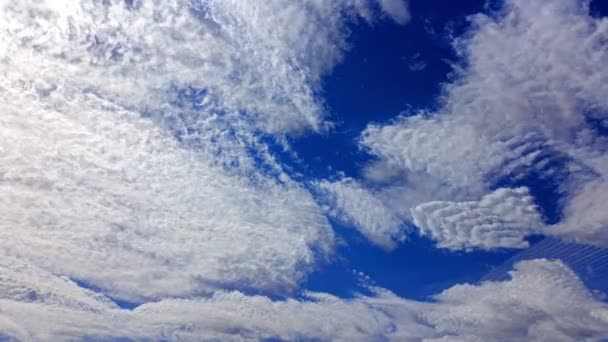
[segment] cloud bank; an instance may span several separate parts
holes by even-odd
[[[164,300],[143,305],[131,311],[121,309],[105,298],[79,287],[68,279],[59,277],[16,261],[3,259],[0,269],[1,304],[0,329],[6,337],[23,340],[111,339],[122,338],[164,340],[245,340],[278,339],[287,340],[308,339],[346,341],[350,340],[373,341],[379,340],[404,341],[499,341],[515,339],[543,341],[596,340],[605,338],[608,327],[608,305],[593,298],[572,271],[557,261],[540,260],[521,262],[511,274],[512,279],[502,282],[486,282],[479,285],[457,285],[435,296],[434,302],[417,302],[404,299],[382,289],[374,289],[375,295],[371,297],[362,296],[347,301],[323,293],[306,293],[306,298],[301,300],[272,301],[263,296],[247,296],[237,292],[219,292],[207,299]]]
[[[348,46],[348,24],[360,20],[373,21],[380,8],[402,22],[408,7],[402,1],[382,1],[381,8],[375,1],[359,0],[329,1],[293,1],[276,0],[253,3],[237,1],[115,1],[86,1],[79,3],[68,1],[2,1],[2,59],[24,81],[39,80],[47,90],[67,83],[111,99],[123,105],[145,110],[151,114],[167,116],[180,101],[180,90],[199,90],[204,94],[193,99],[199,116],[219,111],[225,114],[235,112],[252,124],[258,129],[271,133],[296,132],[308,129],[320,129],[325,115],[322,101],[315,95],[320,89],[321,78],[339,62]],[[193,128],[201,118],[177,118],[176,127]]]

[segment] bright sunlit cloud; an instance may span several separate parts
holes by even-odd
[[[352,148],[370,158],[352,162],[354,173],[323,165],[333,175],[327,178],[309,170],[312,160],[302,160],[294,143],[303,137],[337,136],[342,121],[359,119],[333,110],[324,87],[358,42],[355,28],[379,29],[428,24],[423,17],[416,23],[416,4],[401,0],[300,0],[241,1],[237,0],[102,1],[0,0],[0,340],[264,340],[411,341],[599,340],[608,338],[608,306],[597,289],[587,288],[577,266],[539,257],[515,263],[508,280],[463,283],[477,275],[461,275],[449,284],[433,278],[433,296],[427,300],[409,298],[366,277],[359,290],[332,294],[310,289],[311,279],[329,265],[346,264],[343,248],[357,249],[345,236],[359,233],[362,243],[383,257],[364,261],[376,268],[399,266],[404,273],[390,275],[407,283],[403,254],[424,266],[428,260],[404,250],[415,236],[432,239],[431,249],[447,253],[524,249],[533,246],[532,235],[607,247],[608,142],[604,129],[608,120],[608,19],[589,16],[588,2],[575,0],[510,0],[468,18],[469,24],[458,37],[448,36],[456,57],[438,100],[426,109],[405,108],[389,120],[365,121],[353,135]],[[400,57],[414,80],[435,68],[423,53]],[[543,204],[552,185],[559,214],[551,221]],[[417,40],[408,36],[386,38],[390,45]],[[394,257],[394,265],[382,265],[383,258]],[[325,286],[341,276],[329,274]]]

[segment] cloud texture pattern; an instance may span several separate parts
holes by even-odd
[[[132,311],[121,309],[107,299],[79,287],[70,281],[13,260],[5,260],[0,268],[2,296],[0,300],[3,309],[0,315],[0,328],[6,337],[23,340],[36,339],[110,339],[127,338],[161,340],[242,340],[281,339],[285,340],[312,339],[345,341],[354,340],[372,341],[379,340],[410,341],[501,341],[512,339],[543,341],[596,340],[606,337],[608,326],[608,305],[594,298],[571,271],[561,263],[542,259],[519,263],[511,274],[512,279],[502,282],[486,282],[479,285],[459,285],[448,289],[437,295],[434,302],[417,302],[404,299],[382,289],[376,289],[373,297],[361,296],[347,301],[322,293],[307,293],[304,300],[273,301],[263,296],[247,296],[237,292],[218,292],[208,299],[172,299],[143,305]]]
[[[473,239],[467,242],[445,241],[441,234],[430,234],[439,241],[439,247],[492,249],[498,247],[525,247],[524,235],[537,231],[571,240],[604,246],[608,245],[605,211],[597,208],[607,201],[604,197],[608,167],[606,153],[608,142],[602,128],[607,120],[608,55],[607,51],[608,19],[589,16],[589,3],[584,1],[552,0],[542,2],[511,0],[505,2],[501,9],[491,15],[481,14],[471,17],[471,29],[462,37],[454,40],[453,45],[463,62],[456,67],[452,81],[444,85],[440,108],[434,112],[408,113],[387,124],[370,124],[361,136],[360,145],[379,159],[364,170],[368,182],[381,184],[385,188],[373,190],[384,205],[403,220],[421,224],[422,231],[449,231],[458,226],[459,239]],[[521,208],[510,203],[510,196],[495,195],[506,185],[516,188],[529,187],[524,181],[532,177],[556,185],[562,214],[560,222],[540,227],[532,212],[513,228],[500,219],[492,221],[498,231],[490,230],[487,219],[471,220],[471,204],[491,197],[502,198],[508,202],[492,201],[496,208],[487,210],[503,213],[504,217],[516,216]],[[503,234],[508,229],[509,242],[497,243],[497,235]],[[394,208],[394,202],[402,203],[402,207]],[[434,224],[426,223],[432,215]],[[510,214],[503,212],[510,206]],[[409,214],[412,209],[416,217]]]
[[[294,176],[273,152],[269,139],[290,148],[288,141],[303,134],[331,134],[332,124],[322,97],[323,79],[341,62],[350,45],[350,27],[389,19],[402,26],[410,20],[409,3],[399,0],[279,0],[257,1],[223,0],[81,0],[0,0],[0,340],[32,341],[113,340],[233,340],[412,341],[599,340],[608,338],[608,305],[587,288],[570,268],[558,260],[535,259],[517,263],[508,280],[454,285],[425,302],[406,299],[380,287],[369,287],[369,294],[347,299],[301,288],[308,275],[335,257],[337,237],[329,218],[356,227],[370,242],[389,251],[406,242],[410,228],[435,240],[439,249],[466,250],[528,247],[527,235],[540,234],[608,247],[607,215],[602,206],[608,199],[608,142],[597,127],[608,121],[608,20],[589,17],[588,3],[575,0],[507,0],[499,13],[474,16],[468,33],[453,42],[463,62],[444,89],[440,110],[399,117],[388,123],[369,123],[358,143],[376,158],[361,171],[366,177],[304,180]],[[555,224],[545,222],[532,187],[521,183],[530,174],[558,183],[563,217]]]

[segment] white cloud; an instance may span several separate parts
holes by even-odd
[[[479,133],[473,125],[437,119],[427,119],[422,116],[414,116],[400,119],[393,124],[384,126],[376,125],[370,125],[363,133],[360,143],[375,155],[380,157],[393,167],[407,172],[420,174],[427,178],[428,182],[441,182],[450,188],[455,188],[460,192],[479,194],[484,192],[486,188],[484,181],[486,174],[500,166],[501,162],[500,157],[505,154],[507,147],[505,143],[494,143],[488,138]]]
[[[404,240],[405,236],[403,222],[372,193],[359,184],[355,180],[346,178],[335,182],[321,181],[317,185],[322,192],[328,197],[332,210],[330,214],[338,219],[355,226],[365,236],[371,241],[385,248],[390,249],[394,248],[400,242]]]
[[[517,265],[511,280],[500,282],[487,282],[480,285],[457,285],[437,295],[434,302],[417,302],[404,299],[378,288],[374,297],[360,297],[350,300],[344,300],[322,293],[307,293],[304,300],[273,301],[263,296],[247,296],[237,292],[219,292],[209,299],[187,300],[166,300],[141,306],[132,311],[123,310],[69,281],[15,261],[5,260],[0,268],[0,285],[3,289],[18,288],[17,292],[1,292],[0,333],[23,340],[36,339],[66,340],[71,339],[124,337],[137,339],[202,340],[257,340],[265,338],[335,340],[339,341],[356,340],[371,341],[382,339],[398,341],[419,340],[467,340],[500,341],[517,339],[557,341],[576,340],[599,340],[606,337],[608,326],[608,306],[592,297],[572,272],[560,262],[541,260],[523,262]]]
[[[339,62],[348,45],[346,25],[360,16],[372,21],[375,1],[359,0],[327,1],[294,1],[276,0],[259,2],[225,1],[137,1],[131,8],[123,1],[86,1],[79,3],[64,1],[35,1],[3,2],[0,30],[3,60],[27,80],[43,78],[52,88],[66,82],[113,99],[121,104],[165,112],[171,109],[171,89],[195,88],[207,90],[206,106],[220,106],[222,111],[238,112],[254,122],[255,128],[274,133],[297,132],[308,129],[320,129],[323,125],[324,110],[322,102],[313,95],[319,88],[321,79]],[[391,1],[389,7],[397,18],[401,18],[399,2]]]
[[[384,12],[388,14],[391,18],[397,22],[397,23],[404,24],[410,20],[410,15],[409,10],[407,4],[404,0],[379,0],[381,6]]]
[[[428,235],[438,242],[438,247],[457,250],[478,248],[483,249],[506,248],[523,248],[528,247],[528,242],[523,239],[531,233],[538,232],[543,226],[541,218],[527,188],[503,188],[483,197],[480,201],[460,202],[444,202],[440,201],[424,203],[412,209],[413,222],[419,227],[422,235]]]
[[[608,194],[608,182],[604,179],[588,182],[577,192],[572,197],[565,209],[565,219],[556,225],[547,228],[546,233],[553,234],[581,243],[592,244],[604,246],[608,243],[608,230],[606,227],[608,220],[608,214],[605,208]]]
[[[547,234],[604,245],[608,244],[603,210],[588,204],[605,202],[603,189],[608,171],[608,141],[592,123],[604,121],[608,112],[608,78],[606,41],[608,36],[608,20],[589,17],[587,2],[571,0],[552,0],[539,2],[508,0],[498,13],[473,15],[471,28],[463,37],[455,40],[454,47],[463,60],[462,68],[455,70],[454,81],[445,85],[440,109],[433,113],[424,112],[408,117],[401,117],[390,123],[369,125],[362,135],[361,145],[381,160],[367,167],[366,174],[374,181],[386,174],[391,179],[384,191],[395,195],[384,199],[386,207],[392,202],[402,203],[407,208],[427,208],[437,205],[429,202],[463,202],[478,201],[493,191],[496,185],[507,179],[516,186],[532,174],[542,181],[560,184],[557,190],[562,198],[558,203],[565,208],[562,223],[542,229]],[[436,226],[468,225],[465,231],[472,232],[475,226],[466,221],[445,223]],[[442,238],[440,246],[464,246],[455,235],[453,244]],[[496,224],[497,229],[513,229]],[[523,229],[517,235],[525,234]]]
[[[408,68],[413,72],[419,72],[425,70],[427,67],[427,65],[421,57],[420,53],[415,53],[410,59],[408,64]]]
[[[348,46],[348,25],[360,19],[373,20],[380,8],[376,2],[364,0],[324,1],[297,1],[278,0],[255,2],[229,1],[40,1],[0,1],[0,186],[1,192],[0,253],[91,284],[114,296],[134,301],[209,294],[219,289],[241,289],[255,292],[281,294],[294,291],[302,278],[330,254],[334,243],[331,227],[308,191],[288,177],[259,138],[259,131],[281,135],[320,129],[325,124],[323,102],[315,96],[322,78],[339,62]]]
[[[0,123],[0,179],[2,218],[0,222],[0,249],[3,255],[19,257],[56,272],[94,284],[116,295],[134,300],[208,293],[218,288],[249,288],[261,291],[291,291],[313,266],[331,251],[333,240],[332,230],[309,193],[288,179],[279,182],[263,175],[247,164],[250,157],[242,151],[240,168],[229,173],[216,163],[215,157],[200,151],[188,151],[146,120],[91,96],[57,91],[41,104],[25,92],[0,95],[3,105]],[[53,108],[44,108],[54,102],[60,103]]]
[[[427,317],[442,331],[453,333],[457,337],[476,338],[483,341],[518,340],[547,341],[562,341],[588,339],[597,340],[606,337],[606,304],[595,300],[572,271],[560,262],[551,262],[543,259],[518,263],[515,271],[511,273],[512,280],[504,282],[486,282],[480,286],[458,285],[443,292],[436,297],[444,310],[434,312]]]
[[[376,296],[347,300],[320,293],[308,293],[305,300],[274,301],[260,294],[293,293],[303,278],[332,251],[334,235],[321,209],[306,190],[288,177],[257,137],[259,131],[281,135],[324,126],[324,104],[314,96],[322,79],[340,59],[347,46],[347,24],[358,17],[372,21],[374,9],[381,9],[399,23],[409,17],[404,3],[392,1],[370,2],[363,0],[325,1],[134,1],[132,6],[122,1],[0,1],[0,269],[0,339],[41,340],[109,339],[116,337],[157,340],[315,338],[324,340],[443,339],[498,341],[512,338],[562,340],[601,339],[608,328],[608,307],[593,298],[571,271],[558,262],[538,261],[520,263],[511,281],[456,286],[438,295],[435,302],[408,301],[378,288]],[[368,191],[355,183],[325,183],[348,219],[364,226],[363,232],[388,247],[400,238],[399,220],[409,215],[387,199],[404,197],[404,203],[420,204],[434,199],[472,201],[488,192],[487,174],[517,159],[515,168],[541,164],[527,148],[519,154],[503,146],[527,146],[526,125],[514,124],[501,136],[497,127],[521,121],[495,121],[496,115],[477,123],[456,117],[454,126],[440,118],[419,119],[420,130],[394,142],[420,141],[422,147],[405,153],[366,141],[383,159],[378,165],[391,165],[398,170],[374,175],[408,176],[397,185],[382,191]],[[577,144],[586,150],[578,158],[600,175],[602,160],[591,162],[604,142],[589,130],[580,130],[580,121],[563,127],[536,118],[541,145],[572,155],[562,144]],[[605,56],[592,53],[602,41],[606,23],[587,24],[587,17],[564,15],[577,8],[573,3],[550,0],[547,23],[569,24],[562,43],[589,32],[584,57],[600,66]],[[547,101],[555,106],[530,105],[538,115],[579,105],[570,95],[603,109],[602,71],[587,75],[585,67],[579,80]],[[446,113],[495,107],[509,98],[469,92],[468,81],[447,90],[448,94],[465,93],[463,103],[447,101]],[[523,61],[521,65],[539,63],[546,78],[522,92],[546,96],[536,88],[573,75],[566,62],[580,57],[566,45],[567,58],[552,62],[567,71],[545,70],[544,58]],[[483,220],[503,207],[527,210],[528,197],[521,193],[509,202],[483,206],[484,200],[467,204]],[[512,24],[514,35],[523,29],[517,25],[541,25],[527,17],[502,27],[481,16],[478,23],[490,35]],[[154,300],[131,311],[121,309],[106,296],[84,288],[71,278],[110,295],[132,301]],[[573,211],[601,194],[573,180],[567,189],[576,188],[579,198],[570,202]],[[432,142],[436,132],[455,148],[467,148],[446,153]],[[540,10],[539,5],[513,2],[522,12]],[[444,133],[451,131],[476,133],[474,141]],[[500,161],[486,160],[495,153],[508,155]],[[546,52],[559,45],[548,38]],[[454,162],[454,170],[444,170],[445,162]],[[591,225],[604,218],[600,215],[589,218]],[[480,142],[491,151],[476,151]],[[479,126],[491,130],[479,135]],[[419,151],[431,151],[417,160]],[[344,200],[353,193],[356,201]]]

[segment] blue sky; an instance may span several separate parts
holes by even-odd
[[[599,0],[461,0],[281,0],[244,2],[239,0],[172,0],[162,4],[144,0],[0,2],[0,192],[0,340],[131,340],[408,341],[603,340],[608,338],[608,210],[608,133],[608,2]]]

